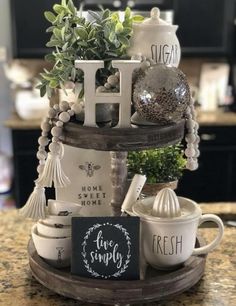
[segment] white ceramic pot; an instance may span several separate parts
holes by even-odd
[[[181,51],[179,42],[176,33],[178,26],[169,24],[163,20],[159,18],[160,12],[158,8],[153,8],[151,11],[151,18],[146,20],[141,23],[133,23],[133,34],[130,41],[130,47],[127,52],[131,56],[141,55],[147,57],[145,58],[152,59],[156,63],[164,63],[162,64],[178,67],[181,55]]]
[[[39,256],[43,257],[47,262],[54,266],[59,267],[63,267],[70,266],[71,250],[71,237],[63,238],[47,238],[39,235],[37,231],[37,224],[35,224],[32,228],[31,232],[33,241],[37,252]]]
[[[38,95],[31,91],[22,89],[17,92],[16,95],[15,105],[16,111],[20,118],[24,120],[34,120],[41,119],[46,116],[48,112],[49,102],[47,98],[46,97],[42,98]]]
[[[46,224],[41,220],[37,222],[37,230],[38,234],[42,235],[46,237],[61,238],[67,237],[71,237],[71,226],[56,225],[52,225]]]
[[[48,202],[48,213],[53,215],[64,216],[76,214],[80,214],[79,213],[82,207],[80,204],[66,201],[59,200],[55,200],[49,199]]]
[[[133,207],[133,214],[141,218],[142,249],[146,262],[155,268],[160,269],[169,269],[174,268],[187,260],[192,255],[205,254],[213,250],[220,242],[223,236],[224,228],[223,223],[220,218],[215,215],[211,214],[202,215],[202,212],[199,206],[193,201],[186,198],[178,197],[181,211],[181,216],[172,218],[163,218],[152,216],[151,214],[155,197],[150,197],[137,202]],[[196,242],[197,230],[200,224],[209,221],[215,222],[219,230],[216,239],[204,246],[199,248],[194,248]]]

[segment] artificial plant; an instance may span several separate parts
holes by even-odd
[[[41,80],[38,86],[42,97],[47,93],[48,97],[52,96],[56,88],[65,89],[65,85],[69,80],[73,83],[79,82],[83,82],[83,72],[74,68],[74,63],[76,59],[87,60],[105,60],[105,68],[98,71],[96,80],[98,86],[104,84],[106,78],[114,72],[111,66],[111,60],[123,58],[126,56],[126,51],[129,46],[129,40],[132,34],[132,25],[133,21],[137,22],[143,20],[143,17],[138,15],[132,16],[131,11],[128,7],[125,11],[123,22],[121,20],[118,12],[112,12],[108,9],[101,9],[100,13],[91,11],[87,12],[91,15],[93,21],[89,21],[82,17],[81,11],[78,11],[72,0],[62,0],[60,4],[53,5],[53,12],[49,11],[45,12],[45,18],[52,24],[46,31],[52,34],[50,40],[46,46],[54,49],[50,54],[46,55],[45,59],[53,64],[53,68],[49,71],[45,69],[44,73],[41,74]],[[80,92],[81,97],[84,92]]]
[[[132,151],[128,153],[128,170],[131,175],[136,173],[141,174],[145,174],[147,177],[147,183],[158,183],[169,182],[177,180],[181,177],[185,168],[186,164],[186,160],[184,157],[184,153],[181,145],[177,144],[163,148],[153,149],[138,151]]]

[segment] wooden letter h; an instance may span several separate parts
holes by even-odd
[[[96,104],[102,103],[106,103],[111,104],[115,103],[119,104],[119,121],[117,127],[122,128],[130,127],[131,107],[132,81],[132,73],[134,69],[140,67],[140,62],[135,60],[113,60],[111,65],[115,68],[119,69],[120,73],[120,93],[96,93],[95,83],[96,77],[96,73],[98,69],[104,68],[104,62],[99,60],[75,60],[75,68],[83,70],[84,74],[84,97],[85,113],[84,126],[96,126]]]

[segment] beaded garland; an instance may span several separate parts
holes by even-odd
[[[81,111],[82,107],[77,107],[76,103],[69,103],[64,101],[59,104],[57,104],[49,108],[47,117],[41,122],[41,135],[38,140],[39,147],[36,155],[39,162],[37,169],[38,174],[38,178],[35,182],[35,187],[27,202],[20,212],[24,217],[28,217],[34,219],[45,218],[46,197],[45,196],[45,187],[51,187],[53,183],[55,188],[66,187],[70,182],[68,177],[64,173],[61,167],[60,161],[62,158],[64,153],[62,144],[60,140],[62,133],[64,123],[70,121],[70,118]],[[57,119],[56,125],[54,127],[52,121],[53,119]],[[49,137],[50,131],[52,136],[51,143]],[[49,152],[45,151],[48,145]]]
[[[187,161],[186,168],[192,171],[196,170],[198,167],[198,158],[200,154],[199,147],[200,138],[198,134],[199,125],[196,120],[196,115],[193,102],[193,99],[191,99],[190,104],[191,105],[187,108],[185,118],[186,116],[186,127],[188,132],[187,133],[185,137],[185,140],[187,144],[187,148],[185,150],[185,154],[187,158]]]

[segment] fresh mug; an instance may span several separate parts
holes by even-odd
[[[182,214],[180,217],[168,218],[161,218],[153,216],[146,212],[150,212],[154,201],[154,197],[150,197],[137,202],[133,207],[133,213],[141,218],[142,251],[146,262],[155,268],[160,269],[169,269],[174,268],[187,260],[192,255],[206,254],[214,249],[220,242],[223,236],[224,228],[222,220],[218,216],[211,214],[202,215],[202,212],[198,204],[191,200],[186,198],[178,197]],[[194,248],[197,234],[197,230],[200,224],[209,221],[216,223],[218,227],[218,233],[216,238],[210,243],[204,246],[198,248]]]

